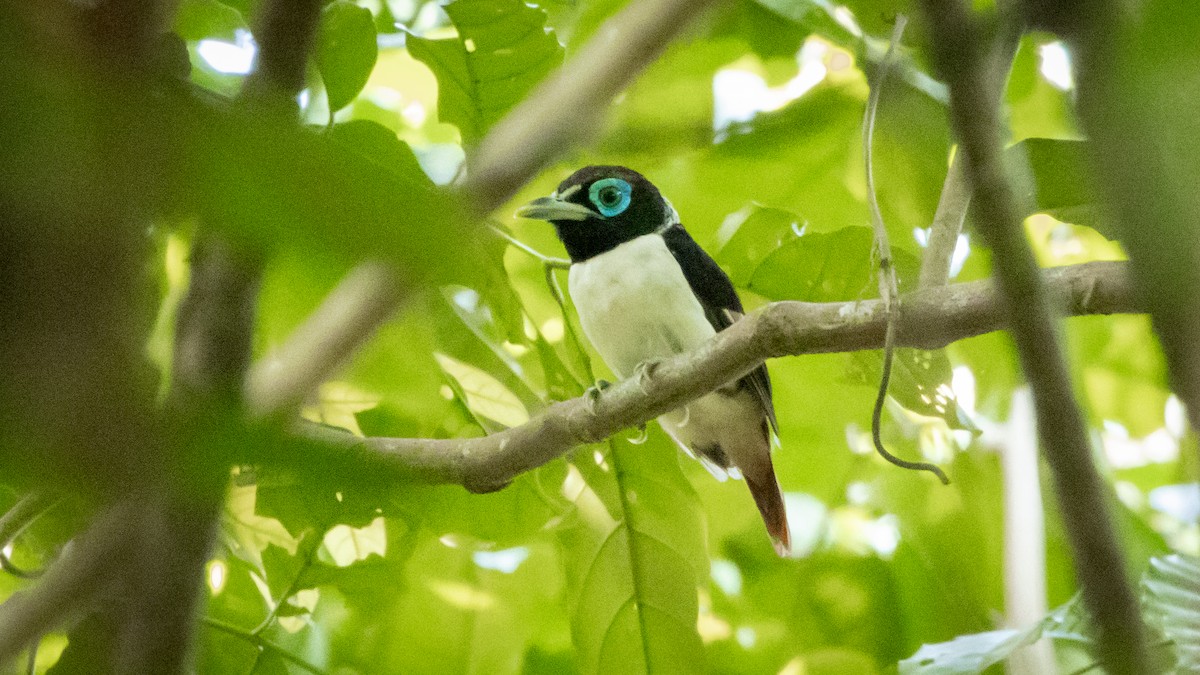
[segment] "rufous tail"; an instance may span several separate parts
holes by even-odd
[[[776,552],[781,557],[787,557],[791,550],[790,534],[783,497],[770,460],[769,455],[765,464],[752,474],[743,468],[743,475],[761,515]]]

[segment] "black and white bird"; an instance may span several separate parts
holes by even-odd
[[[674,208],[647,179],[635,171],[619,166],[590,166],[577,171],[561,183],[552,195],[533,201],[517,211],[519,217],[550,221],[570,256],[569,291],[577,309],[583,331],[610,369],[621,378],[632,376],[639,366],[696,348],[743,316],[743,307],[727,275],[684,229]],[[771,462],[772,432],[777,430],[769,377],[764,365],[742,378],[658,419],[664,429],[686,453],[702,461],[716,477],[744,476],[778,554],[786,556],[791,546],[783,499]]]

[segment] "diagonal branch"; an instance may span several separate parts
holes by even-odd
[[[470,173],[463,190],[478,213],[488,213],[509,200],[528,180],[577,143],[588,137],[601,121],[610,101],[628,86],[713,0],[644,0],[632,3],[602,26],[568,64],[545,82],[495,126],[480,145],[470,165]]]
[[[930,229],[929,239],[920,269],[919,288],[928,288],[947,285],[949,278],[953,259],[971,200],[971,188],[964,169],[963,156],[955,152],[950,162]],[[999,3],[1000,11],[1005,15],[997,38],[993,64],[995,80],[998,86],[1006,80],[1019,47],[1025,24],[1015,0],[1004,0]]]
[[[317,442],[308,454],[285,446],[245,460],[281,464],[304,470],[297,457],[314,470],[353,469],[338,474],[364,473],[384,480],[407,479],[463,485],[474,492],[500,489],[516,476],[551,461],[577,445],[596,442],[625,429],[639,425],[744,375],[770,357],[876,349],[883,345],[888,313],[879,299],[860,302],[828,303],[776,302],[751,313],[695,351],[662,361],[649,378],[624,380],[605,389],[595,401],[585,396],[554,404],[524,424],[481,438],[459,439],[360,438],[326,427],[305,427],[302,434]],[[896,319],[897,346],[935,349],[960,339],[1002,329],[1007,325],[1005,302],[990,279],[917,292],[902,298],[904,310]],[[1125,262],[1097,262],[1045,270],[1044,275],[1050,297],[1063,312],[1075,315],[1137,312]]]
[[[1054,310],[1025,235],[1014,191],[1002,162],[998,88],[989,83],[986,53],[979,48],[980,24],[961,0],[925,0],[923,9],[932,27],[935,63],[951,88],[950,117],[961,147],[979,215],[977,230],[992,250],[994,273],[1025,375],[1033,391],[1041,448],[1053,475],[1059,506],[1073,551],[1084,600],[1099,629],[1099,656],[1118,674],[1148,672],[1142,624],[1137,600],[1127,580],[1124,562],[1108,511],[1105,488],[1093,462],[1085,422],[1074,396],[1069,372],[1061,349]]]

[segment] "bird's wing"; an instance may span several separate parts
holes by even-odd
[[[691,289],[701,305],[710,324],[719,332],[727,328],[740,318],[744,312],[741,302],[729,278],[719,266],[691,237],[681,225],[676,224],[663,231],[662,235],[667,247],[679,265]],[[759,366],[741,379],[738,384],[752,393],[758,401],[773,430],[778,434],[778,427],[772,399],[772,390],[768,372],[764,364]]]

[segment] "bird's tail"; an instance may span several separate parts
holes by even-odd
[[[743,469],[743,475],[764,522],[777,554],[782,557],[787,557],[791,551],[790,532],[788,525],[785,506],[779,485],[774,473],[773,467],[768,454],[765,464],[759,466],[753,473]]]

